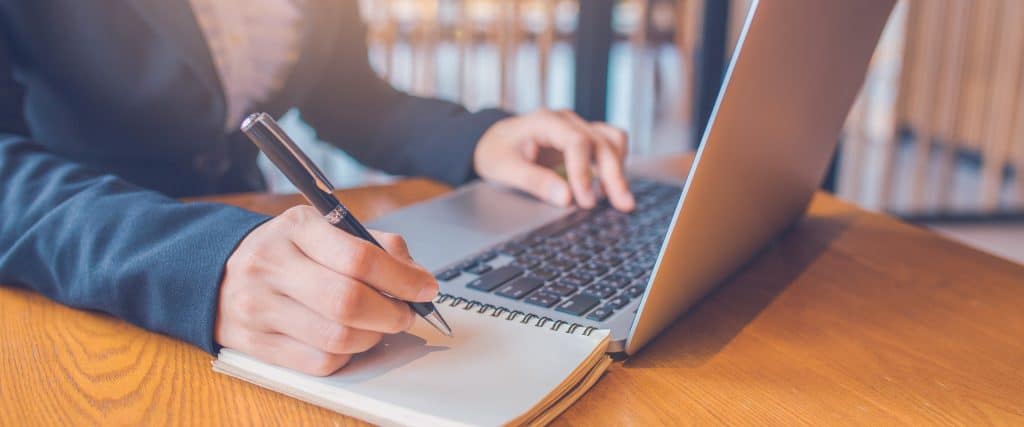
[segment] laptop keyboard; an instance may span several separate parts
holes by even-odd
[[[621,213],[604,201],[592,210],[579,210],[498,247],[473,256],[438,274],[436,279],[446,282],[468,274],[473,278],[465,286],[476,291],[491,293],[514,300],[599,322],[608,318],[644,293],[681,192],[681,187],[638,178],[629,183],[637,201],[637,208],[631,213]],[[511,263],[495,268],[492,261],[500,255],[515,259]]]

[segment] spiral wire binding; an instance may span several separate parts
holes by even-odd
[[[504,317],[509,321],[516,321],[521,315],[520,323],[529,324],[538,327],[543,327],[551,321],[551,330],[573,334],[582,329],[581,335],[590,336],[597,328],[555,319],[515,310],[511,310],[504,307],[487,304],[477,301],[441,293],[437,298],[435,302],[439,304],[446,304],[451,307],[460,308],[467,311],[474,310],[480,314],[489,314],[493,317]]]

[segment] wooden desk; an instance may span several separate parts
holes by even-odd
[[[815,199],[808,216],[797,228],[676,323],[639,355],[613,367],[597,386],[555,423],[577,425],[729,424],[970,424],[1024,425],[1024,267],[979,252],[885,216],[868,213],[823,194]],[[193,425],[214,424],[255,425],[360,424],[341,416],[212,372],[210,356],[191,346],[144,331],[104,315],[68,309],[25,291],[3,288],[0,292],[0,425],[155,424]],[[363,219],[446,192],[447,188],[421,179],[386,186],[342,191],[342,197]],[[218,199],[271,214],[299,202],[297,197],[242,195]],[[678,174],[682,165],[661,168]]]

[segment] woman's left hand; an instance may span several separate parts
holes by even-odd
[[[602,122],[587,122],[572,112],[540,110],[528,114],[507,118],[494,124],[481,138],[474,153],[475,172],[484,179],[504,184],[522,190],[550,203],[566,207],[574,202],[580,207],[591,208],[596,205],[598,197],[591,182],[595,174],[613,207],[622,211],[631,211],[635,206],[635,201],[628,187],[623,165],[627,155],[628,137],[624,131]],[[564,165],[568,181],[551,168]]]

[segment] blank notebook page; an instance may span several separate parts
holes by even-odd
[[[348,365],[332,376],[317,378],[259,362],[241,353],[224,349],[215,363],[216,370],[248,380],[310,402],[374,422],[389,424],[447,424],[497,425],[508,423],[551,403],[580,381],[603,359],[608,337],[607,331],[597,330],[588,336],[566,333],[459,308],[438,304],[439,309],[454,331],[454,338],[445,337],[420,319],[408,333],[388,336],[375,348],[354,358]]]

